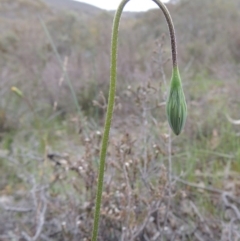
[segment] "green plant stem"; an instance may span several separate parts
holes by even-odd
[[[155,2],[162,11],[164,15],[168,25],[169,31],[171,42],[172,58],[173,68],[178,66],[177,61],[177,49],[176,42],[175,31],[172,19],[170,14],[167,8],[161,1],[157,0],[153,0],[151,1]]]
[[[98,175],[97,192],[95,205],[94,222],[91,241],[97,241],[99,222],[100,216],[100,212],[102,197],[103,186],[104,174],[105,162],[108,144],[109,139],[109,135],[111,124],[114,106],[117,72],[117,57],[118,37],[118,33],[120,20],[124,7],[130,0],[122,0],[115,14],[113,25],[112,33],[111,50],[111,60],[110,79],[110,83],[108,100],[108,104],[104,130],[101,147],[100,156],[99,170]],[[163,12],[168,24],[170,33],[171,41],[172,52],[173,66],[177,66],[177,53],[175,36],[173,23],[170,15],[166,7],[161,1],[157,0],[153,0],[160,8]]]
[[[117,56],[118,36],[118,32],[121,15],[124,7],[129,0],[123,0],[120,4],[115,15],[113,23],[112,35],[111,50],[111,60],[110,79],[110,83],[108,100],[108,104],[106,117],[104,130],[101,148],[99,169],[97,189],[97,193],[95,206],[94,223],[92,235],[92,241],[97,241],[98,229],[99,223],[102,194],[103,186],[104,172],[106,155],[107,149],[112,118],[114,105],[115,93],[116,86],[117,64]]]
[[[81,118],[83,118],[83,117],[80,106],[79,105],[77,97],[72,84],[71,82],[68,74],[67,71],[64,71],[64,65],[62,60],[59,54],[52,38],[49,32],[45,23],[42,19],[43,18],[39,17],[40,21],[41,24],[47,37],[50,42],[52,48],[56,56],[60,66],[62,69],[65,77],[67,81],[67,83],[71,92],[72,98],[78,113]]]

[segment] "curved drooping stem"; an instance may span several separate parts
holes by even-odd
[[[156,3],[162,11],[164,15],[168,25],[170,36],[171,42],[172,58],[173,68],[176,67],[177,67],[177,49],[176,42],[175,31],[172,19],[170,14],[168,10],[164,4],[161,1],[157,0],[151,0]]]
[[[121,15],[123,11],[124,7],[130,0],[122,0],[118,8],[114,18],[113,25],[112,33],[111,50],[111,60],[110,79],[110,83],[108,100],[108,104],[104,130],[101,147],[99,169],[97,191],[94,218],[94,223],[91,241],[97,241],[98,229],[100,216],[100,212],[102,196],[104,175],[105,162],[111,124],[114,106],[115,92],[116,87],[117,65],[117,58],[118,36],[118,32]],[[170,34],[171,40],[172,54],[173,68],[176,67],[177,69],[177,53],[175,35],[173,23],[170,15],[165,5],[161,1],[157,0],[152,0],[158,5],[163,12],[169,27]]]

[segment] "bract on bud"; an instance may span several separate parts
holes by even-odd
[[[166,108],[167,116],[169,124],[175,134],[178,135],[180,134],[184,126],[186,120],[187,112],[187,108],[184,94],[181,81],[180,75],[178,69],[179,68],[174,68],[173,71],[170,87],[170,89],[167,101]]]

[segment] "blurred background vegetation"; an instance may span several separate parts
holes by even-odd
[[[184,132],[179,138],[169,137],[164,104],[166,93],[165,78],[168,84],[171,74],[171,52],[167,26],[160,10],[137,13],[124,12],[120,27],[117,95],[106,170],[105,192],[103,199],[102,222],[99,240],[221,240],[225,241],[240,240],[240,202],[240,142],[238,122],[232,119],[240,119],[240,27],[240,0],[178,0],[167,4],[175,25],[177,38],[180,69],[188,106],[188,117]],[[66,0],[0,0],[0,191],[0,240],[90,240],[97,173],[99,149],[108,92],[109,78],[111,30],[114,13],[105,11],[90,5]],[[168,174],[169,144],[171,149],[173,183],[169,183]],[[24,97],[19,96],[10,89],[14,86],[21,90]],[[169,189],[172,196],[169,202]]]

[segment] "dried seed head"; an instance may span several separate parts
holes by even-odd
[[[174,68],[172,76],[170,89],[167,102],[166,109],[168,121],[170,126],[175,134],[178,135],[180,134],[184,126],[186,120],[187,112],[187,108],[184,94],[179,73],[178,68]]]

